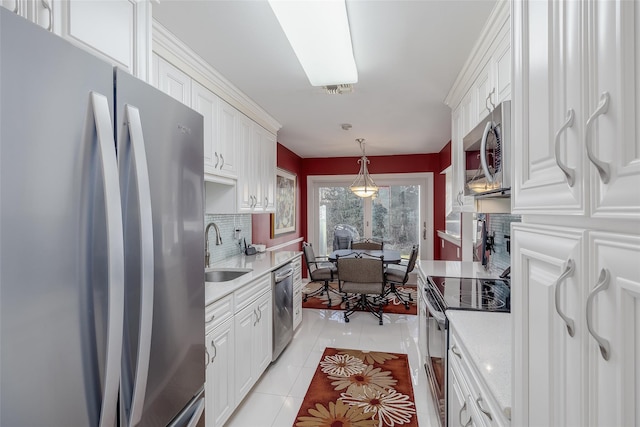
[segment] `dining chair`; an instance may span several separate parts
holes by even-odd
[[[356,228],[352,226],[345,224],[337,224],[334,229],[333,250],[344,249],[349,249],[353,240],[359,240],[359,234]]]
[[[333,281],[337,271],[336,265],[325,258],[327,257],[316,257],[312,245],[306,242],[303,242],[303,252],[308,270],[310,282],[323,282],[323,285],[316,290],[310,293],[304,293],[303,301],[306,302],[308,297],[316,295],[322,295],[327,291],[328,307],[332,307],[332,302],[330,292],[333,292],[339,295],[341,300],[343,299],[343,295],[338,291],[329,286],[329,282]]]
[[[406,265],[388,265],[385,271],[385,280],[388,285],[384,294],[385,297],[392,293],[397,297],[400,302],[404,304],[405,309],[409,310],[409,301],[413,301],[411,293],[399,290],[398,287],[406,284],[410,274],[414,269],[419,250],[419,245],[413,245],[408,261]]]
[[[365,239],[357,242],[351,242],[351,249],[368,250],[383,250],[383,242],[381,242],[369,239]]]
[[[377,257],[371,256],[367,254],[355,253],[337,259],[338,276],[340,289],[343,293],[352,293],[358,295],[355,303],[352,307],[350,300],[346,300],[346,310],[344,314],[345,323],[349,323],[349,316],[354,312],[358,310],[366,310],[370,312],[379,320],[379,325],[383,324],[382,316],[383,312],[385,283],[384,282],[384,271],[383,256]]]

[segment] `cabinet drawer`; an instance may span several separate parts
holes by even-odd
[[[271,287],[271,273],[269,273],[251,282],[234,292],[235,308],[236,313],[249,305],[265,292],[270,291]]]
[[[208,305],[205,309],[205,332],[208,332],[226,320],[231,318],[234,311],[233,308],[233,295],[230,294]]]

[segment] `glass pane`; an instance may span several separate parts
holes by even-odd
[[[380,187],[378,197],[373,200],[372,213],[372,238],[384,240],[384,248],[399,250],[404,257],[408,256],[413,245],[419,243],[420,233],[420,210],[420,185],[394,185],[386,187]]]
[[[351,192],[348,187],[319,187],[319,241],[316,250],[316,255],[327,255],[333,251],[333,232],[336,225],[341,224],[345,224],[350,225],[356,228],[360,236],[364,236],[364,200]]]

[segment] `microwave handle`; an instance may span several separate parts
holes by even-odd
[[[480,158],[482,167],[484,172],[487,179],[487,182],[492,183],[494,182],[494,176],[490,172],[488,167],[486,158],[487,154],[487,140],[489,133],[494,125],[493,121],[488,121],[483,132],[481,143],[480,152]]]

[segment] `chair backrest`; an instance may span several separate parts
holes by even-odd
[[[359,234],[356,228],[352,226],[345,224],[337,224],[334,229],[333,250],[343,249],[347,249],[351,248],[351,242],[359,239]]]
[[[313,248],[311,244],[306,242],[303,242],[303,252],[307,266],[309,274],[311,274],[314,268],[312,270],[312,264],[315,268],[315,256]]]
[[[383,257],[373,257],[366,254],[358,254],[354,255],[349,255],[342,257],[338,257],[337,262],[339,280],[343,282],[364,283],[380,284],[384,282],[384,274]],[[374,293],[379,291],[374,291]]]
[[[419,245],[415,244],[417,245],[413,245],[412,249],[407,266],[407,274],[411,272],[414,269],[419,251]]]
[[[351,248],[353,249],[370,250],[383,250],[383,242],[379,242],[372,240],[367,239],[357,242],[352,242],[351,244]]]

